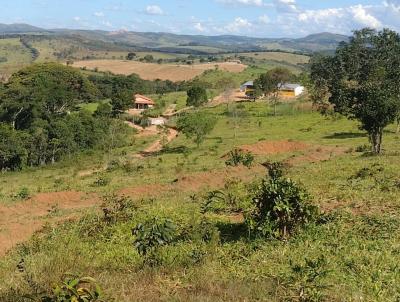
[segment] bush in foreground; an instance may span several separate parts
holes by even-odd
[[[246,215],[246,223],[251,231],[266,237],[271,237],[279,239],[285,239],[289,237],[298,229],[307,223],[313,221],[318,215],[318,208],[311,203],[311,197],[306,190],[290,179],[283,178],[279,165],[271,165],[269,172],[269,178],[263,180],[257,189],[253,198],[253,207]]]

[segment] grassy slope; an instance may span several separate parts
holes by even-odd
[[[0,74],[8,75],[29,64],[32,62],[32,56],[29,50],[22,45],[19,40],[20,39],[0,39],[0,57],[4,57],[7,58],[7,62],[0,63]]]
[[[398,137],[390,126],[384,138],[386,154],[379,157],[366,157],[359,153],[350,152],[326,162],[305,163],[291,169],[289,175],[306,187],[324,209],[340,208],[333,219],[322,225],[312,226],[287,242],[249,241],[241,225],[230,221],[227,215],[206,214],[207,218],[220,230],[220,241],[207,243],[198,240],[184,241],[164,248],[159,252],[160,264],[153,267],[144,264],[132,245],[131,228],[138,222],[154,214],[169,217],[183,226],[194,224],[198,228],[202,218],[199,199],[190,199],[192,193],[178,190],[149,199],[137,200],[139,209],[132,219],[112,225],[99,223],[98,214],[93,213],[78,223],[70,223],[54,229],[50,228],[41,235],[0,261],[0,299],[7,291],[11,295],[10,287],[24,291],[28,290],[22,275],[14,270],[21,256],[25,259],[27,271],[36,282],[47,288],[65,272],[73,272],[96,277],[108,296],[120,301],[144,300],[181,301],[233,301],[244,300],[291,301],[304,287],[326,297],[325,301],[396,301],[400,290],[399,257],[400,233],[399,190],[393,183],[400,178],[398,167],[400,163]],[[138,160],[135,164],[145,166],[144,170],[128,173],[119,169],[100,174],[113,180],[106,188],[95,188],[88,186],[100,175],[94,175],[83,178],[76,177],[76,172],[94,165],[107,163],[111,158],[87,157],[51,167],[0,176],[4,201],[18,187],[27,186],[33,191],[46,190],[74,189],[107,193],[142,184],[165,184],[173,182],[177,175],[190,175],[196,172],[224,169],[224,160],[220,157],[235,146],[257,142],[261,139],[274,140],[291,139],[310,143],[354,148],[367,142],[367,138],[357,130],[357,124],[344,119],[334,120],[326,119],[315,113],[300,109],[299,105],[281,105],[278,110],[282,115],[276,117],[270,116],[271,110],[264,103],[245,104],[247,115],[240,118],[236,138],[233,129],[234,121],[223,114],[227,105],[207,110],[219,117],[218,126],[198,149],[182,135],[173,142],[170,148],[186,146],[190,151],[186,155],[174,152]],[[306,277],[292,269],[297,265],[305,265],[306,258],[314,261],[321,258],[325,259],[318,272],[328,274],[316,282],[306,282]],[[379,182],[370,177],[363,179],[350,179],[361,169],[376,164],[384,165],[384,171],[375,176]],[[129,158],[135,147],[114,152],[113,158]],[[291,154],[258,157],[257,161],[288,158]],[[56,184],[55,179],[62,177],[63,182]]]

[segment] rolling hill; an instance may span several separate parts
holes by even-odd
[[[133,47],[136,51],[140,50],[149,50],[174,53],[201,54],[254,51],[273,50],[281,50],[293,52],[311,53],[318,51],[333,51],[341,41],[346,41],[349,37],[341,35],[329,33],[320,33],[297,39],[281,38],[277,39],[263,38],[257,38],[241,36],[228,35],[216,36],[192,35],[180,35],[169,33],[159,33],[118,31],[112,32],[97,30],[43,29],[25,24],[0,24],[0,35],[21,34],[28,34],[43,35],[47,37],[54,37],[77,40],[89,44],[108,44],[103,46],[106,48],[116,47],[120,50],[125,50]]]

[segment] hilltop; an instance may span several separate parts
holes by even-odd
[[[293,38],[259,38],[230,35],[213,36],[197,35],[181,35],[169,33],[135,32],[121,30],[112,32],[100,30],[47,29],[40,28],[25,24],[0,24],[0,35],[21,34],[27,34],[46,35],[54,37],[74,39],[80,40],[84,39],[92,42],[96,41],[120,47],[120,48],[133,47],[164,52],[201,54],[210,53],[235,52],[271,50],[281,50],[293,52],[302,52],[309,53],[317,51],[331,51],[335,49],[340,42],[348,40],[347,36],[329,33],[320,33],[297,39]]]

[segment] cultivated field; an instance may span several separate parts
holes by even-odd
[[[134,61],[112,60],[94,60],[90,61],[82,61],[74,62],[73,67],[85,68],[92,70],[96,68],[100,71],[109,71],[116,74],[122,74],[126,75],[133,74],[138,74],[142,79],[151,80],[159,79],[163,80],[180,81],[189,80],[201,74],[205,71],[215,69],[218,65],[218,69],[236,73],[243,71],[248,66],[241,64],[227,62],[225,63],[217,63],[186,65],[159,64],[147,63],[143,63]]]

